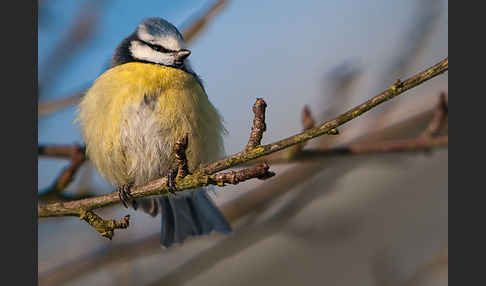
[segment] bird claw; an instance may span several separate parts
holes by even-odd
[[[170,169],[167,175],[167,184],[168,192],[175,196],[177,191],[175,179],[177,177],[178,169],[179,168],[173,168],[171,169]]]
[[[134,185],[132,184],[123,184],[125,185],[118,186],[117,189],[118,195],[120,199],[125,207],[126,208],[128,208],[128,204],[129,202],[132,198],[132,196],[130,192],[130,188]]]

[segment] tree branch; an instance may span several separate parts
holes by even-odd
[[[356,143],[351,143],[346,145],[334,147],[323,147],[312,149],[302,150],[298,144],[286,150],[293,151],[284,153],[281,152],[262,157],[251,162],[268,162],[273,165],[278,164],[310,161],[336,155],[352,155],[376,153],[404,152],[417,151],[428,151],[434,148],[438,148],[448,146],[448,136],[438,136],[446,124],[448,119],[448,108],[444,92],[442,92],[438,98],[438,102],[434,110],[434,114],[432,119],[422,134],[416,138],[387,140]],[[303,112],[304,117],[311,117],[310,111],[306,105]],[[308,129],[305,124],[303,129]],[[302,122],[307,122],[304,118]],[[312,120],[308,118],[307,121]]]
[[[448,70],[448,57],[442,61],[430,68],[402,82],[398,81],[391,87],[383,92],[333,119],[299,134],[292,136],[270,144],[257,146],[249,150],[242,151],[219,161],[203,166],[193,174],[190,174],[176,182],[176,187],[178,191],[204,186],[211,184],[221,185],[216,176],[212,175],[217,172],[234,167],[240,164],[281,150],[297,144],[305,142],[315,137],[320,136],[357,117],[378,105],[393,98],[418,85]],[[70,202],[62,202],[43,205],[38,205],[38,217],[74,215],[79,215],[82,209],[88,211],[120,202],[116,192],[102,196]],[[148,183],[142,186],[132,187],[131,192],[133,198],[138,198],[156,195],[166,194],[168,191],[166,178],[161,178]]]
[[[80,219],[84,220],[99,232],[102,236],[107,238],[111,240],[114,234],[114,229],[126,229],[129,225],[130,215],[127,215],[121,220],[119,222],[114,220],[105,220],[100,217],[91,211],[81,211],[80,215]]]
[[[39,103],[38,108],[38,117],[40,117],[46,115],[55,111],[61,109],[71,106],[78,103],[81,99],[84,94],[84,92],[76,92],[78,93],[71,94],[65,97],[59,99],[55,99],[44,103]]]
[[[206,11],[205,11],[203,15],[198,17],[195,21],[193,21],[189,27],[183,29],[183,37],[186,43],[187,44],[191,43],[201,32],[208,24],[219,12],[228,2],[225,0],[218,0]]]
[[[321,149],[313,149],[303,150],[289,158],[284,156],[267,160],[271,165],[286,163],[293,163],[310,161],[336,155],[356,155],[378,153],[403,152],[420,151],[427,151],[434,148],[438,148],[448,146],[448,136],[438,136],[440,137],[422,138],[423,137],[400,140],[387,140],[378,142],[354,143],[344,146]]]
[[[232,171],[224,173],[210,175],[196,174],[189,174],[176,182],[177,191],[175,192],[198,187],[211,185],[222,186],[229,184],[237,184],[243,181],[254,178],[265,179],[273,176],[275,174],[269,171],[269,166],[265,162],[236,172]],[[38,204],[38,217],[67,216],[78,216],[87,211],[89,211],[119,202],[120,200],[116,191],[109,194],[81,200],[65,202],[57,202],[45,204]],[[168,192],[166,184],[167,180],[165,177],[151,182],[142,186],[132,188],[131,194],[133,198],[138,198],[155,195],[167,194]]]
[[[61,200],[66,198],[62,196],[61,192],[63,192],[73,180],[74,176],[86,159],[85,154],[85,148],[78,145],[42,145],[38,147],[38,154],[41,156],[47,156],[61,158],[70,158],[70,165],[64,169],[54,182],[48,189],[43,191],[39,198],[41,200],[54,200],[56,199]]]
[[[205,166],[203,170],[206,174],[210,174],[233,167],[242,163],[273,153],[289,147],[309,140],[327,133],[332,130],[345,123],[361,115],[376,106],[395,97],[412,88],[417,86],[430,79],[448,70],[448,57],[432,67],[402,82],[399,79],[393,86],[363,103],[340,115],[336,118],[299,134],[286,138],[276,142],[258,147],[248,151],[243,151],[218,161]]]
[[[263,136],[263,134],[266,130],[265,117],[265,110],[267,106],[265,102],[262,98],[257,98],[257,99],[253,107],[254,116],[253,125],[248,143],[246,149],[247,151],[255,148],[261,145],[261,141]]]

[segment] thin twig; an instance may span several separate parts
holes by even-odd
[[[206,28],[208,24],[221,10],[227,3],[229,1],[223,0],[217,0],[203,15],[198,17],[195,21],[193,21],[189,27],[183,29],[183,35],[184,41],[188,44],[192,42],[201,32],[205,28]]]
[[[40,200],[59,200],[64,199],[61,194],[69,185],[73,180],[76,173],[79,169],[86,159],[84,147],[77,145],[46,145],[38,147],[38,152],[40,156],[46,156],[62,158],[70,158],[70,165],[64,169],[54,182],[48,189],[41,192],[42,193],[39,197]]]
[[[64,98],[52,100],[45,103],[39,103],[38,108],[38,117],[40,117],[46,115],[55,111],[61,109],[71,106],[78,103],[84,94],[83,92],[79,92],[68,96]]]
[[[210,176],[211,180],[214,180],[214,185],[222,186],[225,184],[231,184],[235,185],[241,182],[251,179],[251,178],[266,179],[274,176],[276,173],[269,171],[269,167],[268,163],[264,162],[264,163],[248,168],[235,172],[236,171],[231,171],[223,173],[214,174]]]
[[[80,215],[80,219],[85,221],[99,232],[102,236],[107,238],[111,240],[114,235],[114,229],[126,229],[129,225],[130,215],[126,215],[124,218],[119,221],[113,220],[105,220],[91,211],[81,211]]]
[[[38,152],[39,156],[43,156],[61,158],[68,158],[72,160],[72,159],[77,157],[84,156],[85,147],[80,145],[39,145],[38,148]]]
[[[265,102],[262,98],[257,98],[257,99],[253,107],[254,116],[253,125],[251,131],[249,140],[247,145],[246,150],[250,150],[255,148],[261,145],[261,139],[262,141],[263,134],[266,130],[265,117],[265,110],[267,106]]]

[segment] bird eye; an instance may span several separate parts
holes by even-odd
[[[165,48],[163,46],[157,45],[152,44],[144,41],[140,41],[150,47],[152,49],[159,52],[163,52],[165,53],[172,52],[172,51]]]
[[[169,50],[168,50],[163,47],[159,45],[150,45],[151,48],[159,52],[169,52]]]

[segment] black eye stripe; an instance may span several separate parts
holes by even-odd
[[[140,40],[139,41],[145,44],[154,50],[165,53],[175,52],[177,51],[166,49],[165,47],[158,45],[156,45]]]

